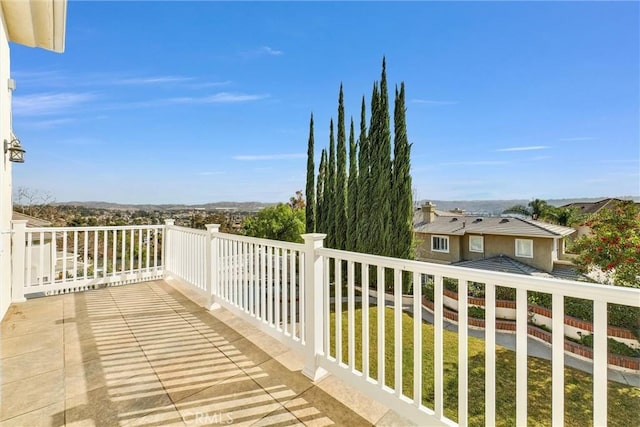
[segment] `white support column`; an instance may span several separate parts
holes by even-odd
[[[218,251],[219,241],[219,234],[220,224],[205,224],[208,233],[208,237],[206,249],[205,270],[206,289],[209,296],[209,310],[213,310],[221,308],[220,304],[216,300],[219,294],[219,285],[218,281],[219,273],[218,267],[219,257]]]
[[[317,255],[316,249],[322,248],[326,234],[314,233],[302,234],[305,244],[305,268],[304,275],[305,293],[304,306],[305,318],[301,319],[304,323],[306,342],[306,351],[305,364],[302,373],[313,381],[318,381],[328,373],[318,365],[318,355],[324,355],[323,342],[324,333],[323,328],[324,302],[323,295],[324,278],[323,257]]]
[[[24,294],[25,282],[25,263],[26,241],[26,230],[27,220],[14,220],[12,223],[12,236],[11,240],[12,244],[12,252],[11,257],[12,261],[11,284],[12,282],[11,299],[12,302],[22,302],[26,301]],[[55,263],[55,259],[51,262]]]
[[[163,269],[164,277],[171,273],[172,264],[170,259],[172,255],[171,247],[170,234],[170,230],[175,224],[175,219],[165,219],[165,223],[163,240],[162,245],[162,257]]]

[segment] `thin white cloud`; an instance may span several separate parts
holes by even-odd
[[[40,128],[51,128],[62,125],[74,122],[77,120],[73,118],[60,118],[58,119],[45,120],[37,121],[30,121],[29,126]]]
[[[578,137],[573,137],[559,138],[558,141],[567,142],[571,142],[588,141],[596,139],[594,137],[584,136],[580,136]]]
[[[150,76],[148,77],[143,77],[131,78],[119,79],[114,81],[115,84],[130,85],[147,85],[160,84],[171,83],[184,82],[194,80],[190,77],[172,76]]]
[[[292,159],[305,158],[307,154],[303,153],[292,153],[290,154],[281,154],[259,155],[237,155],[232,157],[234,160],[247,161],[274,160],[279,160]]]
[[[457,101],[445,101],[439,100],[417,99],[412,99],[408,102],[415,104],[430,105],[434,106],[449,105],[454,105],[458,103]]]
[[[203,82],[190,84],[189,87],[196,88],[204,88],[217,87],[226,86],[230,85],[233,81],[227,80],[225,81]]]
[[[485,161],[480,160],[478,161],[471,161],[451,162],[441,163],[436,166],[488,166],[503,165],[508,163],[504,161],[483,160]]]
[[[258,50],[261,52],[267,55],[274,56],[280,56],[284,54],[284,52],[283,51],[274,49],[268,46],[263,46]]]
[[[228,92],[221,92],[210,96],[200,97],[188,97],[172,98],[165,100],[169,103],[185,104],[203,104],[226,103],[237,103],[254,101],[264,99],[269,95],[255,94],[234,93]]]
[[[506,152],[527,151],[542,150],[550,148],[547,146],[526,146],[522,147],[511,147],[499,149],[495,150],[498,152]]]
[[[43,93],[20,96],[13,97],[13,111],[16,116],[34,116],[56,114],[78,107],[85,103],[95,99],[95,95],[91,93],[86,93],[61,92],[57,93]]]
[[[284,55],[284,51],[275,49],[269,46],[262,46],[259,48],[242,52],[241,51],[240,56],[246,59],[257,58],[267,56],[280,56]]]

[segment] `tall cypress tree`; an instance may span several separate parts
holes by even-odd
[[[366,252],[368,248],[367,241],[369,234],[370,211],[368,209],[368,204],[370,196],[369,179],[369,152],[367,136],[366,117],[366,107],[365,98],[363,95],[361,106],[360,131],[358,143],[359,150],[358,167],[358,182],[357,205],[357,243],[354,250],[361,252]]]
[[[313,115],[311,113],[310,122],[307,156],[307,170],[306,193],[306,208],[305,212],[306,232],[311,233],[315,232],[316,228],[316,213],[315,190],[315,175],[314,152],[314,126]]]
[[[337,153],[336,186],[335,199],[335,247],[342,250],[346,249],[347,233],[347,214],[346,210],[347,204],[347,187],[346,146],[345,119],[344,106],[343,87],[341,83],[339,94],[338,116]]]
[[[378,168],[377,172],[375,192],[379,195],[379,205],[376,211],[379,215],[378,222],[381,228],[380,241],[380,254],[390,256],[391,252],[391,223],[392,219],[391,206],[392,202],[391,189],[392,177],[391,144],[390,119],[388,93],[386,75],[386,61],[383,56],[381,79],[380,84],[380,96],[378,110],[378,147],[376,164]]]
[[[358,219],[358,210],[357,206],[358,200],[358,176],[357,147],[354,132],[354,121],[351,117],[349,137],[349,172],[348,181],[347,204],[347,236],[346,249],[350,251],[356,251],[358,235],[357,233]]]
[[[325,211],[326,207],[325,198],[325,184],[327,180],[327,154],[324,148],[321,153],[321,158],[319,168],[317,184],[316,218],[316,232],[327,233],[326,222],[326,215]]]
[[[325,196],[327,199],[326,207],[327,235],[327,247],[336,248],[336,162],[335,143],[333,119],[330,120],[330,134],[329,151],[328,166],[327,181],[325,187]]]
[[[399,93],[396,87],[395,95],[394,116],[394,149],[393,172],[393,189],[392,193],[394,199],[392,203],[393,211],[392,217],[393,231],[391,256],[400,258],[413,259],[413,215],[412,182],[410,172],[410,154],[411,146],[408,140],[406,128],[405,87],[402,81]]]

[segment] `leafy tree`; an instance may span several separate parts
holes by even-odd
[[[369,161],[370,157],[367,138],[366,117],[366,107],[365,98],[363,95],[361,106],[360,131],[358,142],[359,149],[358,168],[358,182],[357,205],[357,234],[358,238],[355,250],[362,252],[367,252],[368,247],[369,225],[369,220],[370,210],[369,206],[370,198],[370,165]]]
[[[347,231],[347,214],[346,210],[347,204],[347,180],[346,157],[346,144],[345,121],[343,87],[341,83],[339,94],[338,116],[337,153],[336,187],[335,194],[335,210],[334,247],[338,249],[346,249]]]
[[[528,206],[518,205],[513,206],[503,211],[503,213],[513,213],[528,216],[535,220],[540,220],[546,217],[547,212],[550,207],[545,200],[538,199],[534,199],[528,203]]]
[[[290,206],[294,209],[305,209],[305,205],[306,206],[302,191],[298,190],[297,192],[296,190],[295,196],[292,196],[289,201],[289,206]]]
[[[630,287],[640,288],[640,210],[636,204],[631,201],[619,202],[613,209],[603,209],[584,223],[593,230],[591,234],[581,237],[574,243],[573,252],[579,254],[575,262],[581,271],[586,273],[599,270],[616,285]]]
[[[313,115],[311,113],[307,155],[307,170],[306,195],[307,205],[305,215],[306,230],[310,233],[316,231],[316,213],[315,188],[315,175],[314,152],[314,128]]]
[[[247,218],[244,222],[243,227],[243,233],[248,236],[276,240],[303,243],[302,235],[305,231],[305,209],[295,209],[287,204],[281,203],[275,206],[265,208],[258,212],[256,216]]]
[[[410,172],[410,156],[411,144],[409,144],[406,130],[405,105],[405,92],[404,83],[401,83],[400,92],[396,87],[394,109],[394,145],[392,207],[392,247],[391,256],[406,259],[413,259],[413,215],[412,182]]]
[[[316,231],[318,232],[327,233],[326,220],[326,208],[325,185],[327,178],[327,154],[324,148],[321,153],[321,158],[319,168],[317,184],[316,218]]]
[[[386,65],[383,57],[382,71],[379,89],[375,83],[372,97],[371,120],[368,139],[371,158],[371,185],[370,189],[373,207],[370,212],[371,218],[370,236],[374,239],[370,248],[371,253],[379,255],[390,255],[391,232],[390,228],[391,214],[391,182],[392,178],[391,161],[391,146],[386,75]]]
[[[330,120],[330,133],[329,154],[327,180],[325,184],[325,191],[326,207],[325,212],[327,216],[326,219],[327,247],[335,248],[336,240],[336,162],[335,143],[333,119]]]
[[[569,227],[580,222],[584,220],[585,215],[579,213],[579,211],[577,208],[565,207],[558,207],[548,206],[545,213],[545,219],[556,224]]]
[[[346,249],[350,251],[356,251],[358,238],[357,230],[358,220],[358,178],[357,145],[355,141],[353,117],[350,124],[349,143],[349,172],[348,181],[347,234]]]

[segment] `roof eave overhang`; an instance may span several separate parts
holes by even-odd
[[[65,47],[66,20],[67,10],[67,0],[0,0],[1,10],[6,27],[9,41],[31,47],[37,47],[56,52],[63,52]]]

